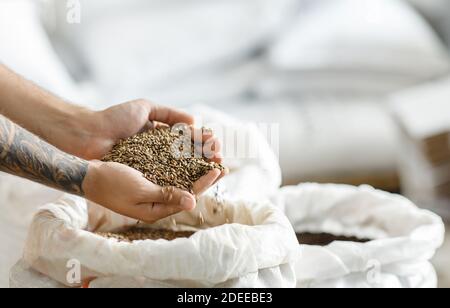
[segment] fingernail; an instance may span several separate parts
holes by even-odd
[[[187,197],[182,197],[180,204],[183,209],[188,210],[192,210],[195,206],[195,200],[194,202],[193,198]]]

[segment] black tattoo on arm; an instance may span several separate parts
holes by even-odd
[[[63,152],[22,128],[6,118],[0,115],[0,170],[15,175],[73,194],[80,195],[84,194],[82,184],[88,169],[88,162]]]

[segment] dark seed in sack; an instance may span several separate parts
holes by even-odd
[[[319,234],[307,233],[300,233],[302,234],[297,234],[297,238],[300,244],[305,245],[326,246],[336,241],[364,243],[371,241],[367,239],[361,239],[354,237],[350,237],[338,236],[330,234],[323,233]]]
[[[164,239],[170,241],[179,238],[188,238],[196,232],[182,231],[177,231],[158,229],[140,228],[135,227],[119,232],[96,232],[95,234],[99,235],[106,238],[116,239],[120,242],[128,242],[130,243],[135,241],[154,240]]]
[[[144,177],[155,184],[164,187],[175,187],[192,192],[194,183],[213,169],[218,169],[222,171],[225,169],[222,165],[212,162],[208,162],[206,158],[196,150],[194,142],[180,131],[173,130],[169,127],[159,127],[121,141],[113,147],[112,151],[102,159],[105,162],[114,162],[123,164],[135,169],[143,173]],[[191,147],[185,151],[184,147]]]

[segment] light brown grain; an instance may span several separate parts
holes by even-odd
[[[102,159],[104,161],[121,163],[142,172],[145,178],[158,185],[164,187],[175,187],[192,192],[194,183],[213,169],[225,170],[223,166],[219,164],[207,161],[205,157],[197,152],[193,141],[189,139],[186,143],[186,137],[168,127],[159,127],[121,141],[113,147],[112,151]],[[170,190],[166,189],[165,193],[167,199],[171,199],[172,195]],[[191,148],[183,149],[187,144]]]

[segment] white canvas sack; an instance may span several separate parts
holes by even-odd
[[[131,280],[143,287],[163,286],[188,287],[295,287],[294,267],[298,244],[290,223],[282,212],[270,203],[223,202],[223,213],[215,214],[216,200],[209,196],[202,197],[195,211],[182,213],[175,216],[176,227],[170,219],[164,219],[151,227],[159,229],[190,230],[200,230],[188,239],[141,241],[126,243],[104,238],[87,231],[109,231],[136,224],[135,220],[127,219],[77,197],[68,196],[41,209],[33,220],[25,250],[24,259],[34,269],[67,286],[78,286],[91,279],[99,278],[101,286],[129,286]],[[77,282],[72,281],[68,266],[77,263],[81,264],[81,280]],[[201,210],[205,223],[200,225],[198,215]]]
[[[276,197],[278,205],[283,208],[297,233],[322,233],[373,240],[366,243],[344,242],[335,242],[325,247],[300,245],[296,269],[297,287],[403,287],[407,288],[428,287],[437,287],[437,275],[430,261],[436,251],[443,243],[445,228],[441,218],[431,212],[419,209],[408,200],[400,196],[376,190],[368,186],[356,187],[341,185],[302,184],[302,185],[283,188]]]

